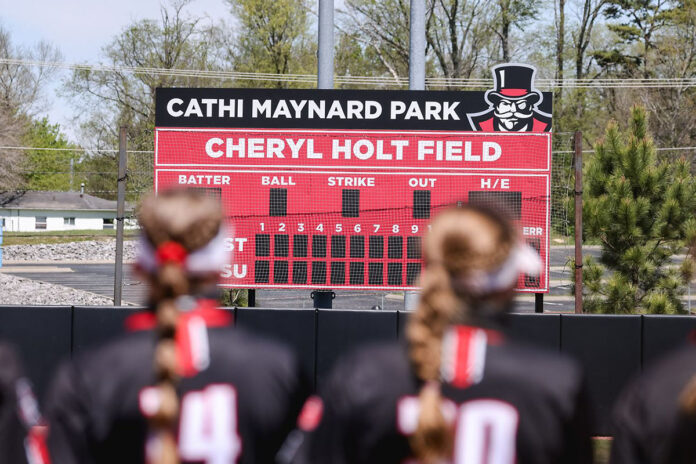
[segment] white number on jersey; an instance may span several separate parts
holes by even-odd
[[[179,439],[179,448],[180,458],[185,461],[203,462],[207,464],[234,464],[241,453],[242,444],[237,429],[237,402],[235,389],[230,385],[219,384],[209,386],[201,391],[190,392],[184,395],[181,402],[181,409]]]
[[[455,432],[454,455],[453,464],[514,464],[516,460],[516,444],[519,416],[517,411],[512,405],[498,400],[488,399],[473,400],[457,406],[445,398],[442,402],[442,412],[447,420],[453,421],[456,415],[457,428]],[[401,433],[408,435],[412,434],[417,428],[420,407],[417,397],[407,397],[398,402],[398,423]]]

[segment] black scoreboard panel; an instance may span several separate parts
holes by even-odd
[[[404,237],[400,236],[368,235],[321,235],[255,234],[255,283],[289,283],[289,261],[280,261],[279,259],[292,258],[292,284],[337,285],[387,285],[391,286],[414,285],[421,269],[421,237],[417,236]],[[352,258],[361,259],[368,258],[367,267],[364,262],[349,261]],[[271,261],[274,265],[273,280],[269,279]]]

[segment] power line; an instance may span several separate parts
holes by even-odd
[[[118,149],[88,149],[78,148],[74,149],[68,148],[38,147],[14,146],[0,146],[0,150],[23,150],[27,151],[31,150],[42,151],[50,151],[63,152],[67,151],[80,152],[113,153],[117,153]],[[696,151],[696,146],[687,146],[683,147],[660,147],[656,148],[656,151]],[[150,150],[127,150],[127,153],[146,154],[154,154],[154,151]],[[553,154],[570,154],[575,153],[573,150],[553,150]],[[593,149],[582,150],[582,153],[594,153]]]
[[[186,69],[83,64],[6,58],[0,58],[0,64],[11,66],[25,66],[55,68],[95,72],[106,72],[203,78],[223,80],[234,80],[295,83],[316,85],[316,74],[284,74],[214,70],[204,70]],[[556,79],[537,79],[536,84],[541,88],[551,89],[568,88],[593,88],[597,89],[614,88],[683,88],[696,86],[696,77],[684,78],[643,78],[633,79],[611,78],[592,78],[576,79],[572,78]],[[408,77],[378,76],[357,76],[346,75],[334,77],[335,84],[395,86],[404,87],[408,85]],[[431,87],[477,88],[486,89],[493,85],[492,79],[482,78],[461,78],[427,77],[426,84]]]
[[[24,151],[33,150],[65,152],[65,151],[72,152],[92,152],[113,153],[117,153],[120,151],[117,149],[98,149],[76,148],[67,148],[45,147],[37,147],[15,146],[0,146],[0,149],[11,150],[26,150]],[[127,150],[126,153],[151,154],[155,152],[151,150]]]
[[[663,147],[655,148],[656,151],[685,151],[687,150],[692,151],[696,151],[696,146],[689,146],[687,147]],[[576,152],[572,150],[559,150],[557,151],[553,151],[554,154],[571,154]],[[584,150],[583,149],[582,153],[593,153],[596,151],[592,149]]]

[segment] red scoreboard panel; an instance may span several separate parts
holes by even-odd
[[[512,133],[463,130],[394,130],[384,120],[374,129],[353,130],[311,120],[317,128],[262,128],[271,124],[265,119],[254,121],[216,120],[176,127],[185,121],[169,121],[165,124],[159,119],[155,135],[155,189],[176,186],[202,189],[221,198],[230,223],[228,245],[234,251],[234,263],[222,270],[222,286],[247,288],[370,289],[415,289],[422,264],[420,242],[433,216],[445,208],[467,202],[499,205],[517,222],[526,241],[538,251],[547,268],[540,276],[519,276],[518,292],[547,292],[550,203],[551,134],[547,132]],[[159,89],[158,110],[165,105],[162,90],[198,92],[202,89]],[[343,120],[341,125],[353,127],[362,124]],[[440,91],[448,96],[470,93]],[[324,96],[335,92],[307,91]],[[408,92],[378,92],[400,96]],[[248,91],[236,90],[249,100]],[[300,125],[298,121],[274,123]],[[362,92],[348,92],[353,99]],[[238,127],[242,122],[256,127]],[[267,97],[268,91],[257,91]]]

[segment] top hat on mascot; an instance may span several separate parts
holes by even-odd
[[[501,100],[527,100],[532,106],[541,101],[543,95],[533,87],[536,70],[533,66],[519,64],[502,64],[493,68],[495,85],[494,89],[488,90],[485,97],[490,104],[494,105]]]

